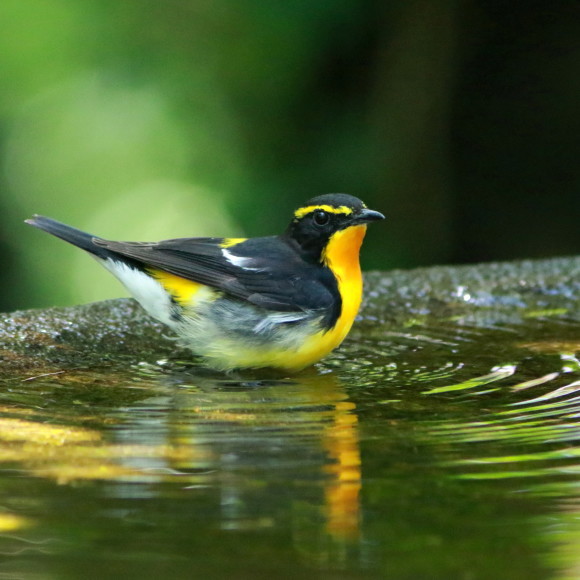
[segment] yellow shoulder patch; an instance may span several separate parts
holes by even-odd
[[[229,248],[236,245],[241,243],[247,240],[247,238],[224,238],[222,242],[219,244],[221,248]]]

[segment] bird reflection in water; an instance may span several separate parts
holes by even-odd
[[[190,448],[191,454],[176,453],[158,473],[165,479],[173,472],[192,482],[188,493],[206,495],[214,526],[218,518],[220,529],[241,530],[289,527],[297,544],[310,552],[314,544],[321,547],[323,538],[356,543],[360,533],[360,513],[361,467],[357,417],[354,406],[334,372],[321,373],[314,370],[286,379],[228,377],[174,367],[168,369],[161,380],[166,387],[165,394],[140,402],[130,410],[130,422],[124,431],[147,439],[149,444],[181,449]],[[216,502],[216,490],[220,499]]]

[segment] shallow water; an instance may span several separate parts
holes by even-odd
[[[292,379],[257,375],[218,375],[176,360],[117,368],[74,368],[55,374],[3,381],[0,393],[0,578],[265,578],[526,579],[580,577],[580,335],[580,324],[558,312],[544,312],[513,322],[470,324],[469,319],[436,321],[386,332],[369,321],[361,323],[350,341],[324,363]]]

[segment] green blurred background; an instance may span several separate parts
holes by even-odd
[[[91,301],[126,294],[119,284],[83,253],[22,224],[31,213],[45,214],[109,238],[143,240],[202,235],[265,235],[282,231],[293,207],[312,196],[328,192],[351,192],[388,216],[388,222],[370,227],[362,267],[382,269],[578,253],[580,238],[580,6],[577,1],[344,0],[340,2],[231,0],[1,0],[0,5],[0,258],[3,275],[0,310]]]

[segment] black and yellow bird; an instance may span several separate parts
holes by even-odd
[[[361,200],[347,194],[329,194],[315,197],[296,210],[286,231],[278,236],[251,238],[194,238],[174,239],[153,243],[109,241],[89,234],[49,218],[37,215],[26,222],[88,252],[123,283],[126,288],[150,315],[169,326],[194,353],[203,357],[209,366],[223,370],[268,367],[297,371],[316,362],[340,345],[352,326],[362,300],[362,279],[359,262],[359,251],[369,222],[385,219],[381,213],[368,209]]]

